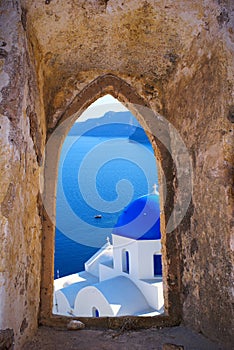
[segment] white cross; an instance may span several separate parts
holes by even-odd
[[[151,187],[153,187],[153,191],[152,194],[160,195],[159,194],[159,193],[157,189],[158,188],[157,184],[155,184]]]

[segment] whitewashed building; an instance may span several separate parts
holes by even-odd
[[[164,301],[163,296],[161,252],[160,217],[159,198],[156,188],[154,193],[139,198],[131,203],[125,208],[120,216],[116,225],[112,232],[112,244],[107,240],[106,244],[93,256],[85,263],[85,271],[58,279],[54,281],[54,299],[53,314],[70,315],[90,317],[109,316],[138,315],[150,316],[162,313]]]

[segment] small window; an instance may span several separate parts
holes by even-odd
[[[162,276],[162,256],[158,254],[155,254],[154,257],[154,276]]]
[[[95,317],[99,317],[99,312],[97,308],[93,307],[92,310],[92,316]]]
[[[122,255],[122,271],[128,273],[129,273],[129,252],[127,250],[123,250]]]

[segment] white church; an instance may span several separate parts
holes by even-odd
[[[112,245],[107,238],[107,243],[86,262],[84,271],[54,280],[54,297],[53,314],[72,316],[96,317],[133,315],[142,316],[153,316],[162,313],[164,304],[163,293],[161,249],[160,219],[159,196],[155,186],[154,193],[143,196],[130,203],[123,211],[118,219],[117,223],[112,232]]]

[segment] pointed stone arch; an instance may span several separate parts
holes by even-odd
[[[47,138],[59,124],[69,118],[71,118],[71,126],[79,115],[95,101],[99,98],[107,94],[110,94],[124,104],[132,104],[132,105],[149,107],[148,103],[124,80],[112,74],[106,74],[96,78],[92,81],[72,99],[63,113],[50,120],[52,120],[48,125],[48,133]],[[75,115],[74,120],[71,116]]]
[[[40,323],[48,325],[66,324],[68,320],[64,317],[59,317],[52,314],[53,294],[54,264],[55,209],[56,207],[56,187],[58,166],[61,148],[65,138],[68,132],[75,121],[82,113],[87,108],[95,101],[106,94],[110,94],[124,104],[135,116],[145,130],[153,147],[157,161],[158,169],[159,184],[161,183],[160,191],[161,205],[161,222],[164,290],[165,314],[153,318],[131,317],[134,327],[142,328],[153,326],[174,325],[179,324],[181,317],[181,303],[180,299],[181,293],[180,273],[181,269],[179,255],[179,240],[175,230],[171,233],[167,233],[165,228],[172,211],[175,196],[174,183],[176,178],[173,161],[169,151],[162,141],[165,136],[166,140],[169,136],[164,134],[160,140],[155,136],[155,132],[151,128],[151,124],[155,117],[155,113],[150,108],[147,102],[134,88],[121,78],[111,74],[107,74],[98,77],[92,81],[70,101],[68,106],[61,115],[54,118],[52,123],[48,124],[47,139],[47,145],[51,144],[46,148],[43,180],[43,225],[42,256],[41,297]],[[117,317],[100,319],[94,318],[81,318],[87,325],[101,327],[117,328],[124,324],[124,318]],[[166,180],[163,184],[163,172],[165,176]]]

